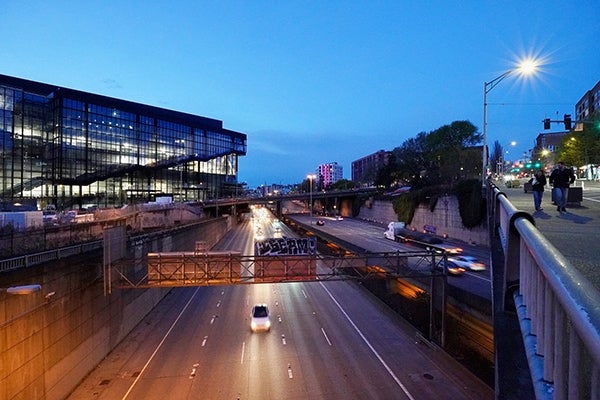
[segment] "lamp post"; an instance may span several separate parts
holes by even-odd
[[[313,186],[313,181],[316,177],[316,175],[314,174],[308,174],[307,176],[307,180],[308,178],[310,183],[309,198],[310,220],[310,224],[312,224],[313,214],[312,194]]]
[[[531,59],[527,59],[520,62],[517,67],[509,70],[488,82],[484,82],[483,103],[483,130],[482,169],[482,184],[485,186],[488,159],[487,158],[487,94],[499,83],[507,77],[514,74],[518,74],[524,76],[531,74],[538,68],[539,64],[536,60]]]
[[[504,148],[502,148],[502,151],[501,156],[500,154],[502,164],[501,173],[504,177],[506,170],[505,165],[506,167],[506,161],[505,154],[508,154],[509,152],[508,150],[504,150]],[[511,141],[509,145],[513,147],[516,146],[517,142],[515,141]]]

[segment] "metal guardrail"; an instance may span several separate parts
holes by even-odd
[[[488,205],[492,214],[494,234],[499,235],[504,255],[504,267],[497,270],[502,271],[502,293],[497,297],[503,304],[494,306],[494,310],[506,310],[510,294],[514,301],[520,325],[536,399],[600,399],[600,293],[541,233],[535,226],[531,215],[514,207],[497,187],[489,182],[488,187]]]
[[[8,259],[0,260],[0,272],[6,272],[21,268],[29,267],[41,264],[47,262],[62,259],[73,255],[80,254],[93,250],[101,249],[103,244],[102,239],[97,241],[89,242],[67,247],[59,248],[47,251]]]

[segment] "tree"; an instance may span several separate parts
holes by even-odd
[[[389,174],[394,176],[395,180],[404,183],[409,183],[413,186],[420,187],[423,183],[423,178],[428,166],[426,141],[427,133],[421,132],[414,138],[406,140],[401,147],[395,148],[392,152],[396,160],[397,170]]]
[[[479,160],[473,160],[473,152],[465,152],[465,148],[471,148],[482,141],[482,135],[478,133],[476,127],[468,121],[454,121],[449,125],[445,125],[429,133],[426,139],[426,145],[428,149],[429,162],[430,166],[428,172],[429,178],[432,182],[439,183],[449,183],[465,177],[465,171],[469,171],[468,175],[476,174],[473,163]]]
[[[495,173],[499,174],[503,172],[501,165],[504,161],[503,152],[505,151],[498,141],[495,141],[493,145],[491,154],[489,160],[489,164],[491,165],[492,169]]]
[[[393,153],[389,155],[387,162],[377,173],[374,183],[377,186],[382,186],[388,188],[394,185],[394,175],[398,169],[398,166],[396,162],[396,158]]]
[[[348,190],[352,189],[356,186],[354,182],[350,180],[344,179],[342,179],[337,181],[331,185],[331,189],[336,190]]]
[[[428,133],[420,132],[416,137],[408,139],[399,147],[394,149],[387,165],[378,171],[376,184],[388,187],[395,185],[408,184],[416,188],[443,183],[450,183],[462,179],[478,176],[481,172],[481,151],[474,147],[481,142],[482,136],[474,125],[468,121],[455,121]]]

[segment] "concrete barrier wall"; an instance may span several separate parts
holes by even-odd
[[[102,251],[96,251],[81,257],[75,257],[31,268],[18,270],[0,275],[1,287],[40,283],[42,290],[33,294],[17,296],[0,291],[0,399],[31,399],[54,400],[64,399],[79,383],[142,319],[171,289],[118,289],[117,275],[113,274],[112,293],[105,295],[102,271]],[[152,235],[141,246],[159,251],[176,250],[193,250],[195,241],[202,240],[212,246],[231,228],[231,219],[219,218],[188,229],[182,229],[168,236]]]
[[[422,230],[425,225],[435,227],[437,235],[447,234],[449,238],[457,239],[471,244],[475,244],[485,246],[489,246],[489,236],[487,228],[487,222],[484,218],[482,225],[470,229],[464,227],[460,214],[458,204],[458,200],[453,196],[446,196],[438,199],[435,209],[432,213],[427,205],[421,205],[415,210],[415,214],[410,226],[418,230]],[[386,226],[391,221],[397,221],[397,216],[394,212],[392,202],[390,201],[368,200],[361,208],[358,218],[372,221],[380,223]]]

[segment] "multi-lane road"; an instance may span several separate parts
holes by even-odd
[[[335,218],[319,217],[311,217],[305,214],[296,214],[289,217],[295,221],[316,230],[323,231],[330,235],[372,252],[394,252],[398,251],[411,252],[416,252],[424,250],[410,243],[398,243],[385,238],[383,234],[385,229],[377,224],[371,224],[357,219],[347,219],[339,220]],[[449,285],[474,294],[483,299],[491,301],[491,271],[489,267],[484,271],[467,271],[461,276],[448,276]],[[489,248],[459,243],[463,250],[463,254],[473,256],[478,260],[486,264],[489,264]],[[414,268],[431,268],[429,263],[420,263]],[[317,220],[323,221],[324,225],[320,226],[316,225]]]
[[[493,391],[443,352],[417,340],[414,329],[399,318],[385,305],[354,281],[336,281],[183,288],[175,288],[91,374],[68,399],[340,399],[492,399]],[[287,227],[281,226],[279,232],[269,219],[255,222],[247,221],[234,228],[219,244],[219,250],[226,249],[252,254],[254,234],[294,236]],[[253,304],[265,302],[270,306],[272,326],[269,333],[250,333],[250,310]]]

